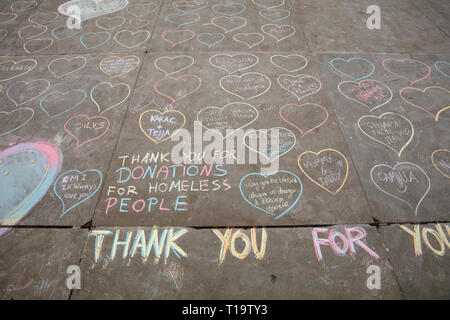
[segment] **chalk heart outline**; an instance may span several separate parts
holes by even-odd
[[[195,1],[197,0],[189,1],[182,0],[178,1],[174,1],[171,6],[175,9],[179,10],[180,12],[187,13],[195,12],[207,7],[208,6],[208,2],[206,1]],[[200,6],[192,10],[184,10],[177,7],[178,6],[176,5],[182,3],[193,3],[194,5],[198,4],[202,4]]]
[[[364,79],[366,80],[356,81],[343,81],[338,84],[338,90],[343,96],[368,108],[370,113],[371,112],[387,104],[391,101],[393,97],[393,93],[391,89],[386,85],[376,80],[368,79]],[[348,83],[353,83],[358,84],[361,88],[361,84],[365,82],[373,82],[377,83],[385,88],[387,88],[390,94],[390,96],[388,100],[371,108],[366,104],[359,100],[353,98],[347,95],[341,90],[341,86],[342,86]]]
[[[222,77],[219,82],[220,87],[225,91],[238,97],[246,101],[250,100],[265,94],[271,87],[271,82],[270,78],[265,75],[261,73],[255,72],[247,72],[241,75],[232,75],[232,74]],[[252,96],[248,98],[245,98],[224,88],[222,84],[222,81],[227,78],[239,79],[240,80],[245,77],[250,75],[256,75],[260,76],[264,78],[268,84],[267,88],[262,92],[256,95]]]
[[[219,54],[216,54],[210,57],[209,59],[209,63],[213,66],[217,68],[221,69],[225,71],[230,75],[236,72],[245,70],[257,65],[259,63],[259,59],[258,56],[255,55],[250,53],[244,53],[228,54],[223,53]],[[216,57],[221,56],[225,56],[231,58],[233,58],[239,55],[251,56],[252,58],[256,58],[256,62],[249,65],[245,67],[236,69],[231,72],[224,68],[213,63],[212,60],[213,59]]]
[[[246,18],[242,17],[224,16],[219,16],[211,19],[211,24],[221,29],[226,33],[236,30],[240,29],[247,25],[248,22]],[[237,27],[229,29],[223,27],[215,22],[216,21],[220,19],[224,19],[229,21],[232,20],[239,20],[244,22],[243,24]]]
[[[29,17],[28,16],[28,21],[33,24],[38,25],[44,25],[49,24],[59,17],[59,13],[57,12],[39,12],[35,14],[34,14]],[[40,16],[46,16],[49,15],[55,15],[55,17],[49,20],[45,21],[45,23],[34,21],[33,22],[33,17]]]
[[[260,7],[268,9],[271,8],[277,8],[283,6],[285,4],[285,0],[281,0],[281,3],[277,4],[278,5],[274,5],[270,6],[272,5],[267,6],[262,4],[258,2],[258,0],[254,1],[256,0],[251,0],[252,3],[257,6]]]
[[[439,66],[441,64],[445,64],[449,66],[450,66],[450,62],[444,61],[436,61],[434,64],[435,68],[439,73],[448,78],[450,78],[450,75],[443,71]]]
[[[313,76],[306,74],[291,75],[287,74],[281,74],[277,79],[278,84],[284,89],[294,95],[297,99],[299,101],[304,98],[308,96],[312,95],[320,91],[322,87],[321,81]],[[307,94],[300,97],[295,93],[283,86],[280,81],[281,79],[281,77],[296,78],[312,79],[317,83],[319,84],[319,88],[316,90],[312,92]]]
[[[106,31],[109,31],[119,27],[123,25],[126,21],[126,19],[125,18],[121,16],[109,17],[104,16],[102,17],[98,17],[95,22],[96,26]],[[99,25],[99,20],[102,20],[100,19],[109,20],[109,21],[114,20],[121,19],[122,22],[113,26],[114,27],[106,28],[103,26]]]
[[[8,30],[2,29],[4,30],[0,30],[0,34],[4,33],[2,34],[4,35],[0,35],[0,41],[2,41],[8,34]]]
[[[418,82],[427,79],[431,74],[431,67],[426,64],[425,63],[415,59],[403,58],[405,59],[386,58],[382,60],[382,65],[385,70],[394,75],[409,82],[411,86]],[[392,62],[402,63],[409,62],[418,63],[426,67],[427,71],[427,73],[424,77],[417,79],[413,81],[402,75],[396,73],[392,71],[386,66],[386,62],[389,62],[387,61]]]
[[[269,7],[271,8],[267,8],[259,10],[258,14],[262,17],[274,23],[274,22],[278,22],[283,20],[289,18],[291,14],[289,10],[276,7]],[[270,15],[266,14],[270,12],[282,12],[287,14],[283,16],[282,17],[273,19]]]
[[[450,90],[437,86],[428,86],[422,90],[422,89],[411,87],[406,87],[401,89],[399,94],[402,99],[403,100],[407,103],[423,111],[432,116],[432,118],[436,121],[434,122],[438,122],[440,114],[446,110],[450,109],[450,105],[442,108],[435,114],[434,114],[423,107],[415,104],[409,101],[403,96],[403,92],[406,90],[413,90],[418,91],[425,94],[428,89],[436,89],[445,91],[450,97]]]
[[[44,79],[34,79],[36,80],[24,81],[19,81],[11,85],[8,89],[6,93],[6,96],[14,103],[16,107],[20,106],[26,103],[31,101],[40,96],[47,91],[50,87],[50,83],[48,80]],[[19,84],[19,83],[23,83],[27,85],[28,85],[34,82],[42,82],[42,81],[46,83],[46,88],[37,95],[36,95],[25,101],[19,104],[12,98],[10,97],[9,92],[11,88]]]
[[[251,130],[246,133],[243,138],[243,143],[248,149],[264,156],[268,161],[272,162],[277,159],[286,154],[293,149],[297,142],[295,134],[290,130],[286,128],[282,127],[271,127],[273,128],[265,129]],[[268,157],[266,153],[260,151],[252,148],[246,143],[246,141],[245,137],[249,135],[250,133],[255,132],[258,136],[259,138],[259,131],[265,133],[268,137],[270,132],[274,129],[278,129],[280,131],[288,131],[291,135],[293,138],[294,143],[286,150],[283,152],[278,152],[276,157],[273,157],[272,160]]]
[[[221,114],[225,109],[230,108],[235,105],[245,105],[249,107],[255,111],[256,115],[254,119],[239,127],[232,131],[228,134],[223,137],[224,139],[235,132],[248,126],[255,121],[259,117],[259,113],[257,109],[252,105],[244,102],[231,102],[222,107],[211,106],[202,108],[197,114],[197,121],[199,122],[201,126],[208,130],[219,132],[221,131],[214,128],[208,128],[207,126],[203,125],[203,123],[200,118],[201,113],[207,110],[218,110]]]
[[[414,128],[411,122],[405,117],[399,114],[392,112],[387,112],[380,115],[381,116],[371,115],[366,115],[359,118],[357,124],[359,129],[367,136],[373,140],[387,147],[392,150],[400,157],[403,151],[409,144],[412,140],[414,136]],[[410,137],[399,151],[393,148],[387,144],[375,138],[369,134],[361,128],[360,123],[362,119],[372,118],[374,119],[381,120],[388,115],[389,115],[402,118],[404,120],[410,125],[411,129],[411,135]]]
[[[109,110],[110,110],[120,105],[128,99],[131,93],[131,89],[129,85],[125,83],[120,82],[113,85],[112,83],[108,82],[101,82],[93,87],[90,92],[90,97],[93,102],[96,106],[98,111],[98,113],[102,114]],[[125,98],[124,98],[119,102],[113,105],[108,107],[102,111],[100,106],[93,96],[93,94],[96,88],[102,85],[106,85],[110,87],[112,89],[119,86],[125,86],[128,90],[128,92]]]
[[[348,177],[349,167],[348,161],[344,154],[337,150],[332,148],[326,148],[316,152],[310,151],[306,151],[299,155],[297,162],[298,166],[305,176],[316,185],[334,195],[335,195],[343,188]],[[306,173],[300,164],[301,162],[300,163],[301,158],[307,154],[311,154],[317,157],[318,156],[324,152],[333,152],[337,154],[344,160],[346,167],[346,171],[345,176],[341,183],[341,185],[335,190],[337,191],[333,191],[323,186],[319,183],[312,177]]]
[[[147,19],[144,19],[137,18],[129,20],[129,25],[134,28],[138,30],[139,30],[149,25],[151,21]]]
[[[45,33],[48,29],[48,27],[44,25],[36,25],[32,24],[34,25],[27,25],[19,29],[18,34],[19,38],[22,40],[28,40],[39,37],[41,35]],[[44,28],[44,30],[43,31],[32,36],[26,38],[22,36],[22,34],[23,30],[28,29],[30,28],[34,28],[32,29],[40,28]]]
[[[29,111],[31,111],[31,116],[24,122],[18,126],[6,132],[1,133],[1,130],[0,133],[0,137],[4,136],[17,130],[24,126],[30,122],[34,116],[34,110],[30,108],[19,108],[8,112],[4,111],[0,111],[0,115],[3,114],[7,115],[5,116],[9,116],[13,113],[18,112],[23,112],[24,110]]]
[[[220,14],[226,16],[234,16],[238,15],[242,13],[246,10],[246,6],[244,4],[240,3],[220,3],[212,6],[212,11],[217,14]],[[217,10],[218,7],[231,7],[233,6],[239,6],[242,8],[238,11],[233,13],[227,13],[223,11]]]
[[[41,98],[40,103],[40,107],[46,114],[49,118],[55,118],[67,112],[68,112],[77,107],[84,102],[87,97],[86,91],[82,90],[72,89],[74,90],[69,90],[65,92],[57,91],[53,91],[47,94]],[[66,95],[71,93],[73,92],[79,92],[83,93],[83,98],[78,102],[69,108],[59,113],[55,114],[51,116],[50,115],[43,105],[43,101],[50,95],[57,94]]]
[[[234,41],[245,44],[249,49],[250,49],[264,42],[265,38],[264,35],[261,34],[256,32],[252,32],[248,33],[238,33],[234,34],[232,38],[233,38]],[[247,37],[251,35],[256,35],[260,37],[261,39],[261,40],[251,45],[248,45],[250,44],[246,42],[238,39],[237,37],[239,36],[243,37],[241,36]]]
[[[261,31],[275,39],[277,43],[288,38],[292,36],[296,33],[296,28],[290,25],[280,25],[270,24],[266,24],[262,26],[261,27]],[[292,29],[293,31],[292,33],[284,37],[280,38],[279,38],[268,32],[263,29],[271,26],[274,27],[277,27],[278,29],[285,28],[287,27]]]
[[[54,42],[53,39],[49,38],[32,38],[34,39],[27,40],[23,45],[24,50],[29,54],[36,53],[43,51],[52,46],[53,42]],[[45,41],[50,41],[50,43],[37,50],[31,51],[27,48],[27,44],[29,45],[33,42],[39,42],[43,43]]]
[[[32,0],[23,0],[19,1],[16,1],[10,5],[11,10],[15,12],[23,12],[34,8],[38,5],[36,1]],[[19,7],[16,11],[15,7],[16,8]],[[22,8],[21,6],[22,4]]]
[[[110,128],[110,123],[109,119],[103,116],[95,116],[89,117],[88,115],[80,114],[81,115],[77,115],[73,116],[66,121],[64,125],[64,130],[71,136],[76,140],[76,147],[73,149],[75,150],[88,143],[96,140],[100,138],[105,135]],[[70,131],[67,127],[72,120],[77,118],[84,118],[88,120],[91,120],[99,118],[106,120],[107,124],[107,126],[101,134],[85,141],[80,144],[80,141],[78,137]]]
[[[166,78],[167,77],[169,76],[185,70],[192,66],[195,62],[194,58],[192,56],[184,55],[178,55],[173,57],[165,56],[160,57],[155,60],[154,63],[155,68],[165,73]],[[190,63],[189,63],[180,69],[178,69],[175,71],[169,73],[165,70],[162,68],[158,66],[158,61],[160,61],[163,59],[168,59],[172,61],[181,58],[188,58],[190,61]]]
[[[281,107],[279,111],[279,113],[281,117],[284,121],[298,129],[303,137],[309,133],[317,129],[323,125],[324,124],[325,124],[328,119],[329,114],[326,108],[318,104],[312,103],[305,103],[300,105],[298,104],[286,104]],[[326,115],[324,120],[323,120],[312,128],[304,132],[300,127],[293,123],[287,120],[287,118],[283,116],[283,111],[286,107],[290,107],[288,106],[294,106],[300,108],[307,106],[312,106],[318,108],[322,111],[326,111],[325,112]]]
[[[119,56],[109,56],[102,59],[99,63],[99,67],[101,71],[110,77],[113,78],[119,77],[123,75],[127,74],[137,68],[141,62],[140,57],[135,55],[128,55],[126,56],[121,57]],[[112,75],[105,71],[102,66],[105,61],[108,60],[123,60],[127,58],[137,58],[137,64],[130,69],[121,73],[114,75]]]
[[[150,33],[149,31],[145,30],[141,30],[133,31],[125,29],[118,32],[114,35],[114,40],[120,45],[121,45],[126,48],[131,49],[139,46],[146,42],[149,38],[151,34]],[[127,32],[131,34],[131,36],[133,36],[140,33],[146,33],[147,35],[145,39],[137,44],[132,46],[129,46],[117,39],[117,36],[123,32]]]
[[[177,25],[177,28],[179,28],[186,25],[193,24],[200,21],[200,15],[194,12],[191,12],[187,13],[176,13],[165,16],[165,21]],[[190,21],[185,22],[180,24],[177,22],[173,20],[171,20],[171,17],[178,17],[191,16],[189,15],[195,16],[195,19]]]
[[[329,63],[331,68],[338,73],[345,76],[346,77],[351,79],[354,81],[359,81],[368,78],[374,73],[375,69],[375,65],[370,61],[366,59],[362,58],[361,58],[356,57],[347,59],[341,58],[335,58],[331,59]],[[335,67],[334,62],[337,61],[343,61],[346,63],[351,63],[349,62],[357,60],[363,61],[367,63],[371,66],[372,71],[358,78],[356,78],[343,72],[337,68]]]
[[[162,39],[167,42],[171,44],[172,48],[177,45],[188,41],[193,39],[195,36],[196,35],[194,31],[187,29],[185,30],[165,30],[161,35]],[[183,40],[178,42],[174,42],[170,40],[165,37],[167,33],[182,33],[184,32],[189,32],[193,35],[191,37],[184,39]]]
[[[63,37],[59,37],[55,34],[55,30],[62,29],[68,30],[66,26],[58,26],[52,29],[51,32],[52,36],[57,40],[63,40],[71,38],[79,34],[83,31],[83,28],[80,24],[80,29],[74,29],[76,30],[75,32],[70,34],[67,36]]]
[[[273,55],[270,57],[270,61],[272,64],[273,65],[287,72],[297,72],[305,68],[308,64],[308,59],[302,55],[298,54],[294,54],[282,55],[276,54],[278,55]],[[284,68],[276,63],[273,59],[276,58],[288,59],[291,57],[295,57],[299,57],[305,61],[305,64],[299,68],[290,70]]]
[[[111,33],[107,31],[102,31],[98,32],[89,32],[85,33],[80,36],[80,42],[83,46],[84,48],[88,50],[93,49],[99,47],[108,42],[111,38]],[[97,35],[98,34],[106,35],[107,37],[106,39],[92,46],[87,46],[83,39],[84,39],[84,37],[93,35]]]
[[[0,12],[0,16],[11,16],[13,17],[8,20],[2,21],[0,21],[0,24],[6,24],[15,20],[16,18],[17,20],[18,14],[11,12]]]
[[[174,136],[184,127],[186,122],[186,118],[184,114],[181,112],[177,110],[168,110],[164,112],[158,111],[160,110],[151,109],[143,112],[141,114],[139,118],[139,126],[141,130],[147,138],[148,138],[153,142],[157,144],[170,139]],[[142,119],[145,114],[150,113],[156,113],[154,112],[161,114],[159,115],[164,115],[168,113],[174,113],[179,114],[181,115],[183,119],[183,123],[180,127],[173,131],[171,135],[165,138],[158,141],[149,136],[142,126]]]
[[[208,48],[211,48],[220,43],[225,39],[225,35],[222,33],[200,33],[198,34],[197,35],[196,40],[201,44],[208,46]],[[202,36],[221,36],[221,39],[212,43],[210,43],[200,40],[201,35]]]
[[[16,62],[15,60],[10,60],[12,59],[0,62],[0,66],[6,63],[11,63],[11,62],[15,65],[19,64],[26,61],[30,61],[34,62],[34,66],[29,70],[26,71],[22,73],[20,73],[12,77],[0,80],[0,82],[7,81],[18,77],[26,74],[31,71],[38,65],[37,60],[33,59],[24,59]]]
[[[151,2],[148,2],[144,3],[139,3],[131,4],[127,6],[126,10],[129,14],[135,16],[133,17],[139,18],[150,14],[154,12],[159,7],[158,4]],[[130,12],[129,9],[135,7],[139,7],[150,6],[148,5],[153,6],[150,10],[145,11],[144,14],[137,14],[133,12]]]
[[[418,166],[418,165],[408,162],[397,162],[393,167],[385,164],[380,164],[376,165],[371,169],[370,174],[372,182],[376,187],[384,193],[407,204],[410,208],[414,210],[415,209],[415,216],[417,216],[418,210],[419,207],[422,202],[428,193],[429,193],[431,185],[431,182],[428,176],[423,169]],[[373,173],[377,168],[384,167],[388,168],[392,171],[396,170],[399,167],[404,166],[402,165],[412,166],[419,170],[426,177],[428,181],[428,185],[427,189],[424,194],[419,200],[415,208],[407,201],[401,198],[391,194],[382,189],[375,181],[373,178]]]
[[[437,170],[444,176],[449,179],[450,179],[450,175],[445,174],[436,164],[434,160],[434,157],[436,153],[442,152],[446,152],[450,154],[450,150],[446,149],[436,149],[438,150],[434,150],[431,155],[431,159],[432,163]]]
[[[285,170],[280,170],[266,175],[259,173],[251,173],[247,174],[241,178],[239,185],[239,189],[242,197],[243,197],[245,201],[252,205],[254,207],[260,210],[273,216],[275,216],[275,214],[276,213],[265,210],[265,209],[254,204],[249,200],[247,198],[244,193],[242,189],[242,182],[247,178],[250,176],[255,176],[253,175],[261,176],[265,179],[266,179],[270,176],[275,175],[279,173],[286,173],[291,175],[295,177],[298,182],[300,186],[300,189],[299,194],[297,197],[289,207],[284,211],[280,214],[274,218],[276,220],[282,217],[294,207],[300,199],[303,193],[303,186],[301,181],[299,177],[293,173],[289,171]]]
[[[75,56],[77,57],[67,58],[58,58],[53,60],[48,64],[48,68],[49,72],[55,76],[56,78],[60,79],[65,76],[80,70],[84,68],[85,67],[87,63],[87,59],[85,57],[81,56]],[[76,59],[81,59],[85,62],[84,63],[81,67],[67,73],[62,74],[58,77],[56,73],[52,71],[50,66],[54,63],[58,61],[63,60],[69,62]]]
[[[62,204],[63,208],[62,214],[61,214],[60,218],[64,216],[67,213],[79,205],[85,202],[98,192],[102,184],[103,180],[103,179],[102,175],[100,171],[96,169],[89,169],[82,171],[77,170],[73,169],[74,170],[69,170],[59,175],[54,184],[54,188],[53,189],[56,196],[58,197]],[[65,208],[66,206],[63,199],[61,197],[58,193],[56,189],[57,184],[61,178],[68,174],[74,172],[75,172],[81,175],[86,173],[88,172],[92,172],[97,173],[100,179],[97,187],[90,195],[83,199],[84,200],[79,201],[67,209]]]
[[[178,101],[192,94],[201,88],[202,82],[201,78],[195,75],[183,75],[179,77],[168,77],[158,80],[154,85],[154,90],[159,94],[169,99],[170,99],[171,103],[173,104]],[[198,85],[192,90],[183,95],[175,99],[168,95],[158,90],[158,84],[162,81],[170,80],[175,81],[179,81],[183,78],[194,78],[198,81]]]

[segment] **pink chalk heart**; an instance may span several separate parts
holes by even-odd
[[[141,29],[149,25],[150,24],[150,20],[146,19],[141,19],[137,18],[135,19],[131,19],[129,22],[129,23],[133,28],[137,29]]]
[[[76,149],[88,143],[98,139],[102,137],[108,131],[110,127],[110,123],[109,119],[103,116],[96,116],[90,117],[86,115],[77,115],[68,119],[64,125],[64,130],[76,140]]]
[[[195,75],[185,75],[178,77],[168,77],[161,79],[154,84],[154,90],[159,94],[169,99],[172,104],[190,95],[198,90],[201,86],[202,82],[201,78]]]
[[[195,36],[195,32],[191,30],[165,30],[161,35],[162,39],[167,42],[171,44],[172,48],[173,47],[177,45],[188,41],[193,39]]]
[[[418,82],[426,79],[430,76],[431,72],[431,67],[424,63],[420,61],[413,59],[406,58],[402,59],[387,58],[382,61],[382,65],[385,70],[394,75],[408,81],[412,85]],[[413,80],[408,77],[414,77],[414,75],[418,73],[419,69],[422,76],[423,77]],[[395,70],[396,72],[392,71]]]
[[[3,225],[15,225],[41,200],[51,186],[61,168],[62,160],[62,155],[59,149],[55,146],[47,142],[41,141],[18,144],[0,151],[0,186],[2,186],[2,190],[0,198],[0,223]]]
[[[288,104],[284,105],[280,108],[279,113],[281,117],[284,121],[298,129],[303,138],[307,134],[317,129],[321,126],[327,121],[328,117],[328,111],[322,106],[317,104],[311,103],[306,103],[301,105],[297,104]]]
[[[233,40],[237,42],[245,44],[249,49],[250,49],[256,46],[264,41],[264,35],[254,32],[252,33],[238,33],[234,35],[233,36]]]

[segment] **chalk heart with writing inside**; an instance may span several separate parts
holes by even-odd
[[[307,134],[312,132],[320,127],[327,121],[328,117],[328,112],[323,106],[316,104],[310,103],[306,103],[301,105],[297,104],[288,104],[284,105],[280,108],[279,113],[282,119],[289,124],[295,127],[300,132],[303,138]]]
[[[385,70],[394,75],[408,81],[412,85],[418,82],[422,81],[426,79],[430,76],[431,72],[431,67],[424,63],[418,60],[406,58],[402,59],[387,58],[382,61],[382,65]],[[421,78],[413,78],[418,74],[420,74]]]
[[[177,55],[179,56],[169,57],[165,56],[157,58],[154,62],[155,68],[165,73],[166,77],[177,73],[186,70],[194,64],[194,58],[190,56],[186,55]]]
[[[261,27],[261,31],[273,38],[275,39],[277,43],[288,38],[296,33],[296,29],[293,26],[289,25],[284,25],[266,24]]]
[[[358,126],[361,131],[370,138],[396,152],[396,154],[400,157],[403,151],[413,139],[414,133],[414,128],[411,122],[405,117],[399,114],[391,112],[387,112],[379,116],[371,115],[367,115],[360,118],[357,123]]]
[[[200,89],[202,82],[201,78],[195,75],[185,75],[178,77],[168,77],[158,80],[154,85],[154,91],[164,97],[168,98],[172,104],[192,94]]]
[[[299,74],[294,76],[292,75],[285,74],[279,76],[277,81],[281,87],[296,96],[298,100],[300,100],[305,97],[309,96],[317,92],[321,89],[321,82],[316,78],[310,75],[304,74]]]
[[[238,130],[248,126],[256,120],[259,114],[257,109],[253,106],[247,103],[237,102],[232,102],[221,108],[213,106],[202,108],[197,115],[197,121],[199,121],[203,127],[209,130],[214,130],[220,132],[225,137],[232,134]],[[228,133],[225,132],[229,129]]]
[[[77,115],[68,119],[64,125],[64,130],[71,136],[76,140],[76,149],[88,143],[100,138],[106,134],[110,127],[110,122],[108,118],[101,116],[96,116],[90,117],[86,115]]]
[[[158,110],[148,110],[143,112],[140,116],[139,121],[139,125],[141,130],[147,138],[157,144],[170,139],[178,133],[178,131],[184,127],[186,120],[185,115],[181,112],[177,110],[172,110],[161,112]]]
[[[254,72],[248,72],[239,76],[235,75],[231,75],[225,76],[221,79],[219,83],[221,88],[225,91],[238,97],[244,100],[249,100],[260,96],[266,93],[270,89],[271,85],[271,80],[265,75],[260,73]]]
[[[243,138],[243,143],[248,149],[261,155],[266,159],[271,162],[281,157],[293,149],[296,143],[296,137],[291,130],[281,127],[274,127],[268,129],[250,130],[246,132]],[[272,141],[272,137],[277,140]],[[254,145],[257,149],[253,148]]]
[[[89,169],[84,171],[70,170],[63,173],[56,179],[53,190],[55,194],[60,200],[62,204],[62,213],[60,217],[62,217],[67,213],[76,207],[88,200],[98,192],[102,184],[103,178],[101,172],[96,169]]]
[[[8,60],[0,62],[0,82],[7,81],[26,74],[31,71],[36,67],[38,63],[35,59],[25,59],[18,61],[12,60]]]
[[[446,149],[438,149],[434,151],[433,150],[431,157],[432,162],[435,168],[445,177],[450,179],[450,150]]]
[[[214,55],[209,58],[209,63],[214,66],[225,71],[229,74],[236,72],[245,70],[254,66],[258,64],[259,58],[255,55],[247,53],[237,53],[235,54],[218,54]]]
[[[371,170],[370,175],[372,181],[375,186],[384,193],[406,204],[415,211],[415,215],[417,216],[419,207],[422,202],[430,190],[430,180],[428,176],[422,168],[415,164],[407,162],[399,162],[393,166],[382,164],[375,165]]]
[[[79,15],[80,22],[90,19],[98,17],[112,13],[124,9],[128,4],[128,0],[118,0],[100,1],[98,6],[95,5],[92,0],[71,0],[60,5],[57,10],[61,14],[69,17],[73,14],[72,10],[72,6],[76,6],[80,10]]]
[[[80,56],[69,58],[58,58],[53,60],[49,63],[48,68],[49,72],[55,77],[59,79],[63,77],[73,73],[79,71],[85,67],[87,63],[87,58]]]
[[[343,81],[338,84],[338,91],[345,97],[351,100],[363,105],[368,108],[370,112],[371,112],[388,103],[392,100],[393,94],[390,88],[378,81],[374,80],[367,79],[359,82],[351,81]]]
[[[347,179],[349,167],[346,157],[339,151],[331,148],[327,148],[319,151],[320,152],[307,151],[303,152],[298,158],[298,165],[301,171],[315,184],[325,190],[334,195],[338,193],[343,187]]]
[[[280,218],[290,211],[297,203],[301,198],[303,191],[303,186],[301,181],[298,176],[291,172],[285,170],[282,170],[266,175],[259,173],[250,173],[242,177],[240,181],[239,187],[241,194],[245,201],[254,207],[274,217],[275,220]]]
[[[4,111],[0,111],[0,137],[4,136],[17,130],[26,125],[33,118],[34,114],[34,110],[30,108],[19,108],[8,112]]]
[[[97,107],[98,113],[102,114],[107,111],[117,107],[127,100],[131,93],[131,89],[129,85],[125,83],[119,83],[113,84],[109,82],[101,82],[92,88],[90,94],[91,99]]]
[[[303,69],[307,66],[308,62],[307,58],[299,54],[290,54],[288,55],[272,55],[270,58],[270,62],[275,66],[287,72],[295,72],[299,71]]]
[[[425,112],[433,118],[437,122],[438,122],[440,115],[445,111],[450,109],[450,91],[444,88],[436,86],[430,86],[423,89],[416,88],[410,87],[402,88],[400,91],[400,97],[406,102],[410,105]],[[443,103],[437,106],[433,106],[435,101]],[[440,96],[444,98],[441,100],[436,99]],[[418,99],[420,102],[414,104]],[[426,103],[426,106],[422,105]],[[417,104],[420,103],[421,105]]]
[[[42,141],[20,143],[2,150],[0,150],[0,184],[3,189],[0,198],[0,223],[3,225],[14,225],[28,213],[42,198],[51,186],[61,168],[62,160],[62,155],[59,149],[52,144]]]
[[[107,57],[101,60],[99,64],[99,67],[101,71],[110,77],[113,78],[119,77],[128,73],[137,68],[140,63],[140,59],[139,56],[133,55],[130,55],[121,57],[117,56],[113,56]]]

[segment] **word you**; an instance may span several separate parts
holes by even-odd
[[[445,234],[441,225],[437,223],[434,229],[430,227],[424,227],[420,231],[420,225],[415,224],[412,231],[409,227],[404,225],[400,225],[401,230],[402,229],[413,237],[414,248],[415,256],[419,256],[423,254],[422,247],[422,240],[431,251],[439,256],[443,256],[446,252],[446,249],[450,249],[450,244],[449,240]],[[432,242],[439,245],[439,249],[434,245],[430,242],[430,235],[436,240]],[[450,229],[449,225],[445,224],[445,229],[450,237]]]

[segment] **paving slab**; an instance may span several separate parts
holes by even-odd
[[[450,256],[450,223],[434,223],[430,224],[413,225],[409,224],[384,226],[380,228],[382,233],[385,245],[389,253],[389,259],[392,264],[401,289],[403,294],[406,299],[450,299],[450,293],[449,285],[450,277],[450,271],[448,267]]]
[[[447,1],[431,0],[412,0],[415,6],[421,10],[424,15],[428,18],[442,31],[448,36],[450,37],[450,27],[448,23],[450,16],[450,5]]]
[[[65,56],[0,57],[0,73],[2,90],[0,94],[0,145],[3,150],[0,161],[0,184],[11,186],[11,190],[4,192],[1,199],[2,215],[1,224],[6,225],[26,224],[31,225],[83,225],[91,219],[103,178],[103,174],[107,169],[122,123],[122,119],[128,104],[143,56],[119,56],[63,55]]]
[[[0,228],[1,239],[0,250],[1,259],[0,286],[0,299],[4,300],[15,299],[69,299],[70,291],[66,285],[66,278],[70,275],[65,272],[70,265],[79,265],[81,255],[85,245],[88,230],[74,229],[51,229],[29,228],[25,229],[15,228]]]
[[[60,7],[64,2],[56,0],[51,0],[44,2],[37,8],[4,39],[0,54],[16,55],[53,54],[77,54],[142,53],[146,51],[149,44],[153,29],[160,6],[161,0],[150,1],[134,0],[117,0],[99,5],[98,10],[95,6],[95,2],[90,0],[74,0],[73,4],[80,6],[80,28],[68,28],[67,25],[74,26],[75,20],[62,13],[70,14],[69,3]]]
[[[322,230],[307,228],[229,229],[151,228],[99,228],[91,231],[87,248],[83,256],[81,266],[82,279],[81,290],[74,290],[72,299],[347,299],[399,299],[401,295],[379,234],[375,228],[367,225],[349,226],[329,226]],[[342,250],[338,256],[329,245],[319,245],[316,255],[312,233],[318,234],[318,238],[327,240],[330,232]],[[380,289],[367,289],[368,277],[367,268],[374,265],[380,268]],[[364,237],[359,244],[350,249],[346,231],[354,238]],[[159,241],[161,246],[154,251],[151,247]],[[127,234],[129,242],[125,249]],[[221,250],[223,241],[226,247]]]
[[[450,215],[450,202],[447,196],[450,190],[448,170],[450,137],[449,130],[450,113],[448,111],[450,81],[447,75],[446,62],[450,61],[448,55],[413,55],[337,54],[320,56],[321,76],[326,80],[324,85],[334,106],[343,133],[376,218],[384,222],[446,221]]]
[[[174,226],[203,226],[333,224],[342,221],[373,223],[370,211],[330,103],[321,87],[317,62],[308,55],[226,53],[197,53],[188,55],[167,54],[163,55],[152,54],[146,56],[106,179],[94,220],[95,226],[143,226],[147,225]],[[268,146],[263,146],[264,139],[273,134],[269,130],[279,130],[279,142],[282,147],[276,148],[269,141]],[[213,146],[208,135],[222,133]],[[223,128],[233,129],[228,134]],[[211,155],[210,160],[202,154]]]
[[[450,42],[448,36],[443,32],[411,2],[407,1],[343,1],[332,0],[328,1],[292,1],[296,18],[302,29],[309,47],[312,51],[333,52],[391,52],[395,53],[412,52],[446,53],[450,52]],[[378,5],[381,13],[381,29],[369,29],[365,26],[370,15],[366,13],[369,5]]]
[[[284,0],[279,6],[280,1],[217,0],[205,1],[165,1],[159,15],[157,24],[151,42],[150,51],[178,52],[191,51],[287,51],[295,50],[307,51],[308,47],[304,38],[302,27],[297,24],[297,19],[289,2]]]

